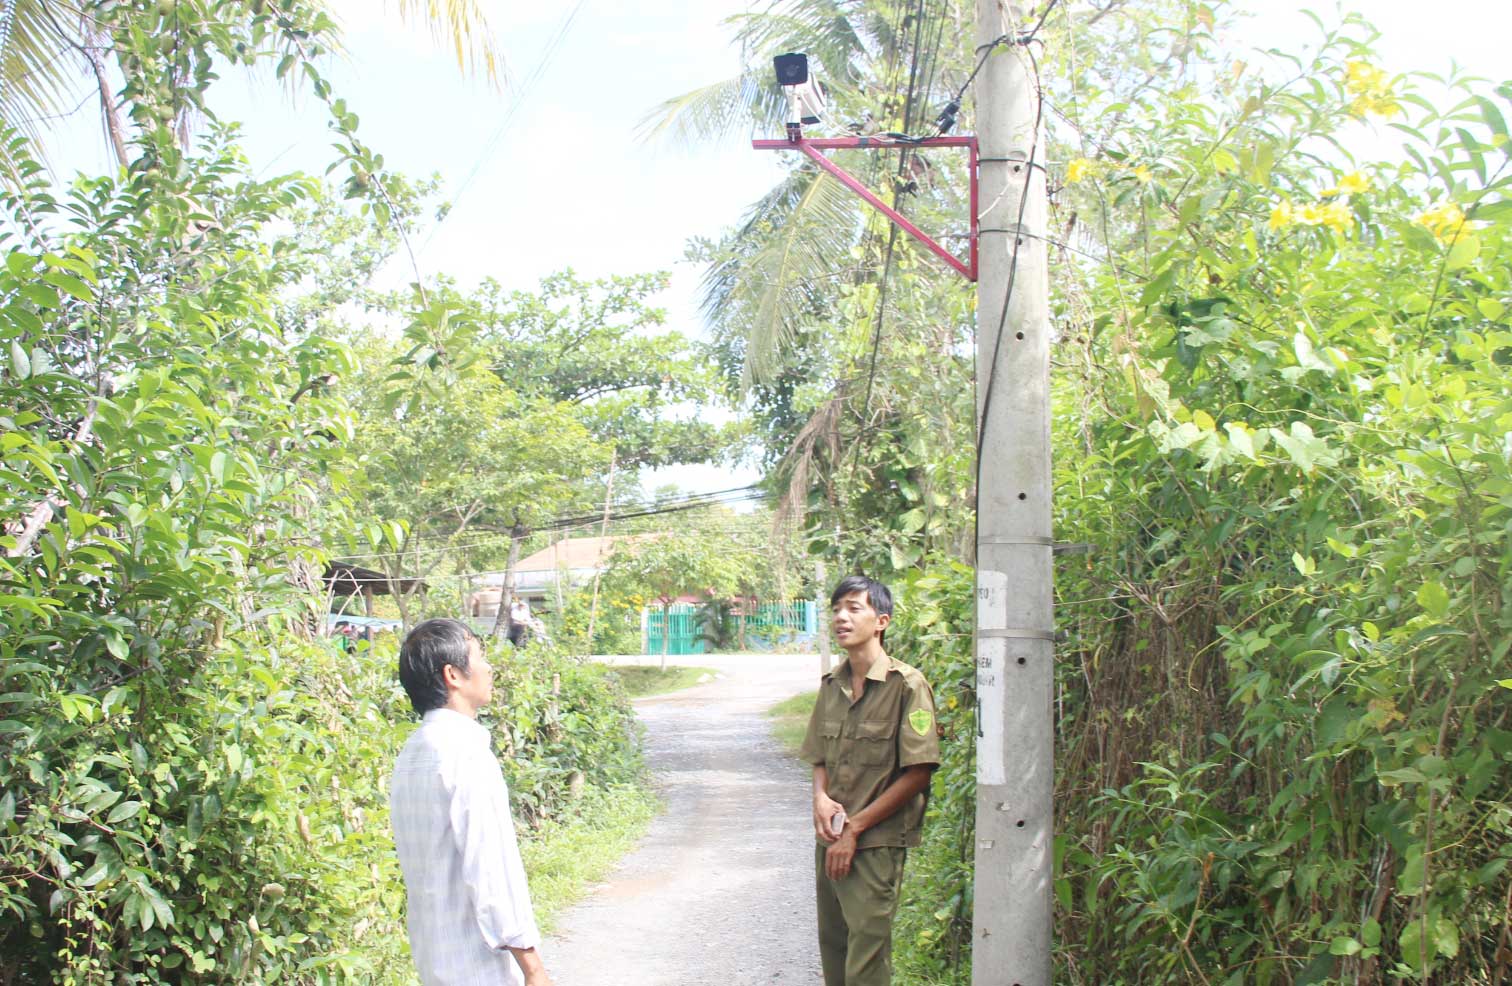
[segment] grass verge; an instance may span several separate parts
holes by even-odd
[[[580,812],[573,819],[549,823],[521,841],[521,854],[527,872],[537,921],[543,933],[549,932],[562,912],[583,896],[589,886],[603,879],[641,836],[660,809],[659,799],[647,788],[636,785],[625,785],[609,789],[590,789],[584,793]]]
[[[796,756],[803,740],[817,697],[817,690],[794,696],[779,703],[768,710],[766,715],[773,720],[772,729],[775,736],[790,753]]]
[[[718,673],[712,669],[701,667],[669,666],[665,670],[655,665],[617,665],[605,666],[606,676],[616,676],[631,698],[668,693],[692,687],[707,675],[711,679]]]

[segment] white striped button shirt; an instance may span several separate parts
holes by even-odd
[[[540,941],[509,807],[507,788],[484,727],[461,713],[444,708],[428,711],[398,757],[390,786],[391,822],[407,892],[409,938],[415,964],[423,986],[522,986],[524,979],[508,948],[534,948]]]

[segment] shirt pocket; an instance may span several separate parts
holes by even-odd
[[[856,724],[856,746],[858,762],[867,766],[880,766],[890,764],[895,759],[896,749],[897,721],[888,719],[886,720],[863,720]]]
[[[834,763],[839,739],[842,729],[843,721],[838,719],[824,719],[819,722],[818,729],[822,751],[827,763]]]

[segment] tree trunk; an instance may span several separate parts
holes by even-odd
[[[402,629],[406,634],[412,626],[409,614],[406,596],[402,588],[401,573],[396,570],[402,567],[397,557],[384,560],[390,595],[394,598],[399,611]]]
[[[501,591],[499,606],[492,633],[493,637],[507,636],[514,626],[511,612],[515,586],[515,567],[518,561],[522,541],[527,532],[517,519],[510,532],[511,539],[504,581]]]
[[[613,482],[617,460],[617,451],[612,454],[607,481],[604,509],[600,532],[600,545],[595,557],[595,567],[592,598],[585,649],[591,653],[596,626],[601,571],[602,541],[607,535],[612,499]]]
[[[16,538],[15,544],[5,552],[8,557],[19,558],[29,553],[47,525],[66,503],[61,492],[49,496],[27,509],[20,518],[0,529],[0,533],[14,533]],[[75,431],[73,442],[76,446],[83,447],[91,442],[93,425],[97,414],[99,402],[105,395],[103,388],[91,399],[87,411]],[[83,490],[75,486],[76,491],[83,495]]]
[[[294,625],[294,632],[300,639],[313,640],[325,635],[331,597],[321,591],[321,574],[310,560],[297,553],[290,562],[288,577],[302,598],[301,615]],[[310,506],[302,495],[296,493],[290,508],[291,515],[298,521],[306,520],[310,513]],[[326,613],[317,611],[323,606]]]
[[[671,635],[670,614],[670,604],[663,602],[662,606],[663,622],[662,647],[660,669],[665,672]]]

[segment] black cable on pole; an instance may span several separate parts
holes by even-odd
[[[983,395],[983,406],[976,448],[976,483],[979,497],[980,493],[982,451],[985,443],[989,410],[995,386],[998,364],[997,358],[1012,296],[1015,287],[1018,264],[1023,237],[1015,231],[1015,244],[1010,260],[1009,274],[994,340],[987,385]],[[1015,228],[1021,231],[1029,196],[1029,189],[1034,173],[1034,163],[1038,148],[1044,105],[1040,75],[1037,60],[1030,49],[1025,46],[1024,50],[1030,59],[1033,68],[1036,104],[1036,114],[1033,137],[1024,170],[1024,176]],[[980,377],[980,366],[975,376]]]

